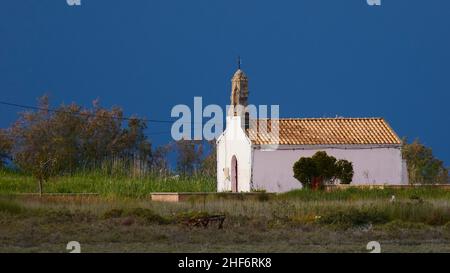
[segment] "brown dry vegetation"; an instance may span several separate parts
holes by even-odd
[[[54,201],[46,198],[2,198],[0,202],[0,252],[66,252],[66,244],[70,241],[80,241],[83,252],[263,252],[367,252],[366,246],[369,241],[380,241],[383,252],[450,252],[450,204],[448,198],[399,197],[395,203],[390,203],[388,198],[356,199],[319,201],[313,199],[308,201],[293,197],[281,196],[273,199],[247,200],[211,199],[206,202],[196,201],[181,203],[159,203],[141,199],[107,198],[103,197],[78,200],[71,199]],[[214,225],[207,228],[197,228],[187,227],[180,222],[181,217],[213,214],[222,213],[227,216],[222,231]]]

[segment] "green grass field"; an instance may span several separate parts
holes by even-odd
[[[0,252],[67,252],[66,245],[69,241],[80,241],[83,252],[328,252],[368,252],[366,246],[369,241],[379,241],[383,252],[450,252],[450,191],[429,187],[402,189],[350,189],[328,192],[300,190],[274,196],[262,194],[260,199],[232,199],[220,194],[181,203],[162,203],[150,201],[147,194],[154,191],[215,191],[214,179],[184,178],[161,179],[154,177],[139,179],[105,176],[94,173],[56,178],[46,185],[46,191],[56,193],[97,193],[101,195],[78,198],[61,198],[56,200],[49,196],[42,197],[16,194],[35,192],[37,186],[34,180],[24,175],[4,171],[0,177]],[[198,216],[222,214],[226,217],[223,229],[219,230],[215,224],[206,228],[188,227],[182,223],[187,218],[194,219]],[[392,195],[396,196],[395,201],[391,202]]]
[[[152,192],[200,192],[204,191],[209,192],[216,191],[216,183],[215,178],[204,177],[200,176],[188,177],[160,177],[153,175],[148,175],[143,177],[135,178],[125,175],[106,175],[99,171],[93,171],[89,172],[82,172],[72,175],[56,177],[44,184],[44,193],[97,193],[103,196],[133,197],[138,198],[146,196]],[[36,180],[29,176],[19,173],[6,170],[0,170],[0,194],[34,193],[38,193],[38,185]]]

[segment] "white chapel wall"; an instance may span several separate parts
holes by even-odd
[[[338,159],[345,159],[353,162],[354,174],[352,185],[357,185],[366,184],[370,185],[381,184],[408,184],[407,177],[405,177],[405,169],[406,165],[402,159],[400,148],[376,148],[370,149],[364,148],[348,149],[326,148],[316,149],[312,148],[306,149],[266,151],[255,149],[253,157],[253,175],[252,179],[254,188],[259,189],[264,189],[269,192],[283,192],[298,188],[302,188],[300,182],[293,177],[293,164],[301,157],[309,157],[318,151],[324,151]]]
[[[227,191],[231,191],[231,161],[234,154],[236,156],[238,163],[238,191],[246,192],[250,191],[251,167],[251,144],[249,140],[241,127],[241,117],[227,117],[227,127],[223,134],[219,138],[217,142],[217,190],[220,192]]]

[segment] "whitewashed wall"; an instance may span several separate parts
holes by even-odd
[[[231,175],[231,160],[234,154],[236,156],[238,163],[238,191],[250,191],[251,169],[251,155],[252,151],[251,147],[251,143],[241,127],[241,121],[240,117],[227,117],[227,126],[225,132],[217,139],[217,190],[220,192],[227,191],[231,191],[231,183],[230,179]],[[228,170],[225,173],[224,170]]]
[[[269,192],[283,192],[298,188],[302,188],[300,182],[293,177],[293,164],[301,157],[309,157],[313,155],[318,151],[324,151],[338,159],[345,159],[352,162],[354,170],[353,185],[360,184],[407,184],[406,165],[402,159],[400,147],[385,148],[387,147],[375,147],[367,150],[368,146],[354,147],[331,148],[323,147],[319,148],[311,147],[294,146],[289,150],[266,151],[257,149],[253,150],[253,175],[252,180],[254,189],[264,189]],[[283,150],[288,146],[282,146]]]

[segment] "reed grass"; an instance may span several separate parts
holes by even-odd
[[[198,175],[192,176],[180,176],[160,175],[149,173],[139,176],[131,176],[124,174],[106,174],[100,170],[90,170],[52,178],[52,179],[44,184],[44,193],[96,193],[102,196],[111,196],[132,197],[139,198],[147,196],[150,192],[200,192],[209,191],[211,192],[216,190],[216,183],[215,178]],[[3,169],[0,173],[0,194],[37,193],[38,189],[37,182],[31,177],[18,172]]]

